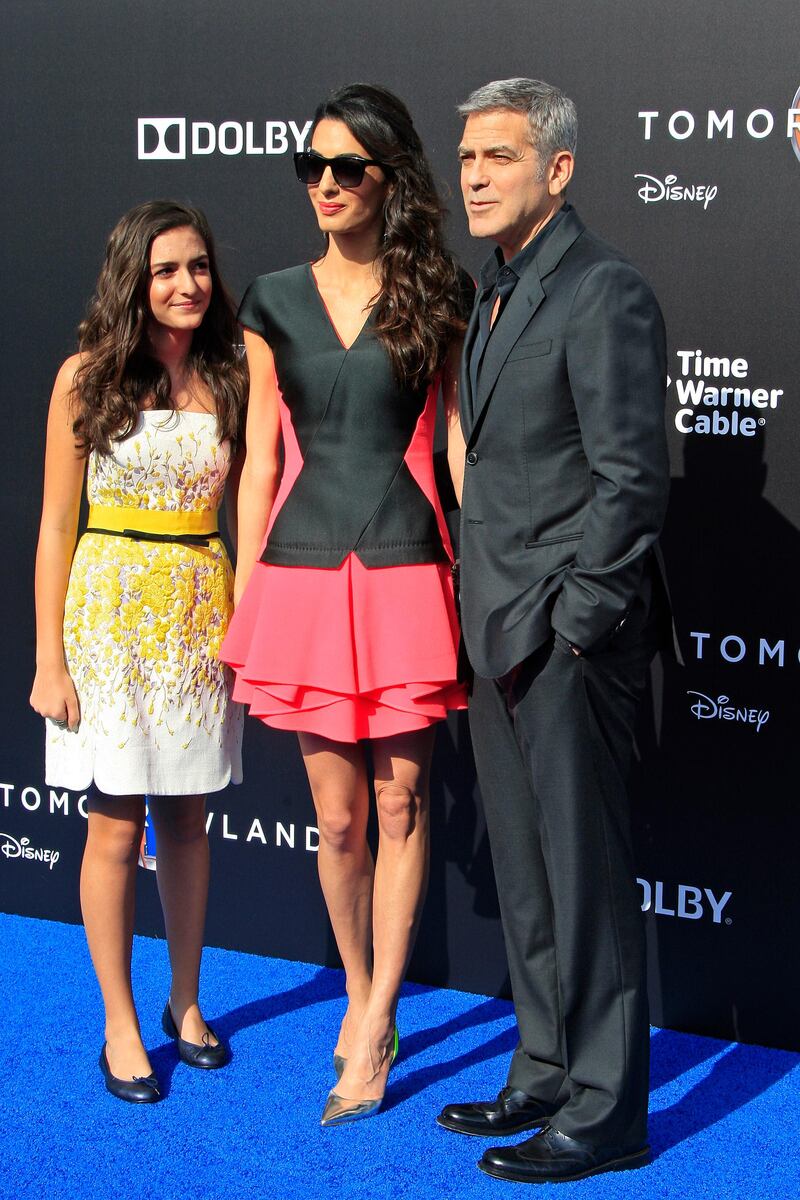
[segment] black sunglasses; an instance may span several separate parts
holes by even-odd
[[[300,182],[307,185],[316,185],[320,182],[326,167],[330,166],[335,182],[341,187],[348,189],[356,188],[362,183],[366,167],[370,165],[380,166],[385,172],[386,166],[377,160],[366,159],[355,155],[341,155],[330,158],[325,157],[312,150],[293,153],[293,157],[297,177]]]

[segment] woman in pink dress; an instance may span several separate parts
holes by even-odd
[[[251,714],[273,727],[297,731],[318,819],[320,880],[345,971],[348,1003],[333,1054],[338,1083],[325,1104],[322,1124],[342,1123],[372,1114],[380,1105],[397,1048],[396,1005],[421,913],[428,875],[428,780],[435,725],[451,709],[465,707],[464,689],[456,680],[457,625],[451,572],[452,552],[434,483],[431,444],[440,385],[449,419],[454,421],[457,362],[473,286],[442,247],[440,204],[418,137],[404,104],[380,86],[354,85],[339,90],[317,109],[307,150],[294,156],[298,179],[305,184],[326,245],[319,260],[255,279],[240,307],[251,380],[245,459],[239,495],[239,550],[235,592],[237,607],[221,656],[237,670],[236,698],[249,702]],[[375,861],[365,838],[371,791],[363,746],[370,740],[380,841]]]

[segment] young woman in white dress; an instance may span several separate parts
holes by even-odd
[[[161,1023],[189,1066],[223,1067],[229,1055],[200,1014],[198,990],[209,872],[204,796],[241,779],[241,712],[230,699],[231,673],[216,657],[232,608],[232,570],[217,528],[217,513],[241,427],[247,372],[236,353],[237,329],[232,306],[217,270],[211,233],[202,212],[169,201],[140,204],[121,219],[109,238],[105,262],[79,338],[79,351],[63,364],[56,379],[48,417],[43,509],[36,563],[37,666],[30,704],[47,719],[46,782],[89,793],[87,839],[81,874],[81,904],[88,941],[105,1008],[105,1039],[99,1062],[109,1092],[131,1102],[159,1100],[159,1087],[142,1040],[130,982],[137,859],[147,798],[157,837],[157,873],[173,978]],[[84,478],[90,507],[87,532],[76,542]]]

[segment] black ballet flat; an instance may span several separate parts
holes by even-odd
[[[157,1078],[154,1073],[144,1077],[135,1077],[130,1080],[120,1079],[111,1073],[104,1044],[100,1054],[99,1067],[104,1077],[107,1090],[116,1097],[129,1103],[156,1103],[162,1099]]]
[[[201,1045],[194,1044],[181,1038],[173,1017],[168,999],[162,1017],[162,1027],[166,1035],[176,1041],[179,1057],[187,1066],[203,1069],[217,1069],[226,1065],[230,1059],[230,1048],[220,1040],[215,1046],[207,1041],[209,1034],[216,1036],[210,1026]]]

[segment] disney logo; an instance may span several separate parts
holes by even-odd
[[[699,720],[715,719],[743,723],[755,726],[758,733],[770,718],[770,711],[760,709],[739,707],[730,704],[730,698],[723,694],[714,699],[698,692],[689,690],[686,695],[697,697],[696,701],[689,707],[692,714]]]
[[[60,852],[56,850],[39,848],[34,848],[30,843],[30,838],[24,837],[18,840],[8,834],[0,833],[0,853],[7,859],[22,859],[46,862],[51,870],[59,860]]]
[[[669,174],[663,180],[644,174],[635,174],[634,179],[644,181],[638,191],[638,195],[646,204],[665,200],[670,201],[687,201],[702,202],[705,211],[718,192],[718,188],[714,185],[693,184],[685,186],[678,184],[677,175]]]

